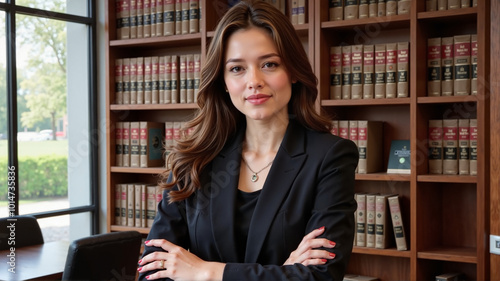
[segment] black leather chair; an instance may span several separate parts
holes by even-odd
[[[139,259],[142,240],[142,235],[136,231],[126,231],[124,232],[114,232],[95,235],[75,240],[70,245],[63,275],[61,280],[90,280],[94,281],[107,280],[135,280],[137,271],[137,263]]]
[[[13,246],[17,248],[39,244],[43,244],[44,242],[43,236],[39,225],[37,220],[34,216],[26,215],[20,215],[22,216],[17,216],[0,218],[0,250],[4,250],[8,249]],[[11,234],[15,236],[15,245],[9,245]]]

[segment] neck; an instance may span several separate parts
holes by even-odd
[[[284,120],[279,120],[271,122],[264,122],[252,120],[247,120],[247,124],[243,149],[245,152],[254,154],[258,157],[276,153],[277,152],[282,141],[288,125],[288,119]]]

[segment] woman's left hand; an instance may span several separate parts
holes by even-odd
[[[146,277],[149,280],[153,280],[163,278],[169,278],[175,280],[222,280],[222,277],[225,264],[213,262],[206,262],[190,252],[164,239],[155,239],[144,242],[146,246],[160,247],[167,252],[158,251],[151,253],[143,257],[139,262],[139,266],[138,271],[142,273],[147,271],[158,270],[158,271]]]

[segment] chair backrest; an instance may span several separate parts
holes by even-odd
[[[62,278],[62,280],[90,280],[94,281],[105,280],[135,280],[137,271],[137,263],[139,259],[142,236],[138,231],[126,231],[124,232],[113,232],[95,235],[79,239],[72,242],[68,250],[68,254]]]
[[[39,225],[37,220],[34,216],[26,215],[20,215],[22,216],[17,216],[0,218],[0,250],[8,249],[11,247],[16,247],[16,248],[40,244],[43,244],[44,242],[43,236]],[[8,239],[12,237],[11,241]]]

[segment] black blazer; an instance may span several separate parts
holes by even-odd
[[[358,151],[354,142],[326,133],[320,133],[307,129],[291,118],[288,127],[258,200],[250,225],[244,261],[238,261],[234,231],[234,212],[241,158],[241,145],[244,135],[244,128],[224,148],[201,175],[202,188],[185,201],[169,204],[166,199],[159,203],[157,216],[148,236],[148,240],[161,238],[188,249],[202,259],[208,261],[217,261],[226,263],[223,280],[243,281],[248,280],[263,281],[286,280],[342,280],[352,250],[354,234],[354,214],[356,207],[354,196],[354,175],[358,160]],[[295,250],[305,235],[324,225],[326,229],[322,236],[336,243],[336,247],[330,250],[336,254],[335,258],[324,265],[314,266],[305,266],[298,264],[283,266],[290,253]],[[161,249],[153,247],[145,247],[144,255]],[[140,280],[144,280],[149,273],[140,275]],[[164,198],[169,195],[164,192]]]

